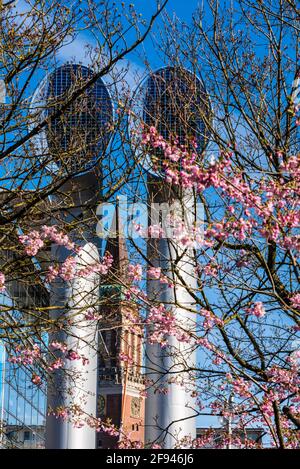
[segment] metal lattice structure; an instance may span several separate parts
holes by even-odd
[[[173,67],[169,66],[160,69],[148,75],[141,83],[135,92],[133,106],[133,113],[135,122],[130,123],[131,130],[136,130],[137,125],[144,124],[148,127],[153,126],[164,139],[168,141],[175,141],[180,145],[189,148],[192,141],[197,143],[197,153],[201,154],[207,145],[209,138],[209,131],[204,119],[210,120],[210,102],[202,80],[193,73],[181,67]],[[146,166],[151,172],[151,162],[146,160]],[[155,156],[160,157],[160,150],[157,150]]]
[[[74,95],[93,77],[94,73],[91,69],[80,64],[64,64],[53,71],[42,81],[33,98],[33,108],[40,107],[39,120],[51,117],[45,131],[39,134],[34,143],[41,156],[49,154],[51,158],[51,164],[47,166],[52,171],[63,169],[69,172],[87,172],[94,166],[104,153],[109,143],[111,135],[110,127],[113,121],[113,104],[107,88],[100,77],[79,96],[73,99]],[[66,105],[69,100],[70,104]]]
[[[200,157],[208,142],[209,135],[207,127],[210,116],[210,103],[203,84],[196,75],[182,68],[165,67],[148,76],[138,89],[136,95],[137,111],[144,126],[152,127],[170,144],[196,154]],[[182,367],[183,362],[187,370],[195,368],[196,354],[190,347],[180,342],[176,336],[167,336],[167,346],[162,348],[160,344],[146,343],[145,373],[149,380],[168,388],[167,394],[157,392],[153,389],[149,389],[145,405],[145,442],[158,442],[165,448],[174,448],[180,438],[196,438],[196,401],[186,387],[170,380],[176,375],[187,384],[191,376]],[[173,287],[163,287],[158,280],[149,279],[147,283],[147,293],[149,300],[163,304],[172,311],[179,324],[184,324],[185,330],[194,331],[196,327],[196,313],[193,296],[188,292],[197,290],[197,280],[195,274],[195,261],[193,249],[182,248],[173,238],[172,244],[167,236],[157,239],[149,237],[147,249],[147,259],[151,260],[151,265],[160,269],[170,278],[175,278]],[[178,201],[177,215],[183,220],[196,218],[193,192],[189,190],[178,191],[163,182],[164,162],[165,156],[160,147],[150,149],[143,166],[151,173],[148,177],[148,206],[152,208],[156,204],[169,204]],[[156,224],[153,210],[151,210],[150,224]],[[179,170],[181,163],[180,159],[175,164]],[[180,272],[180,281],[177,281],[177,272]],[[184,288],[181,283],[189,287]]]

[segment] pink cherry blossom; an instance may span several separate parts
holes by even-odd
[[[63,263],[60,267],[59,272],[60,277],[65,281],[69,281],[75,278],[76,276],[77,259],[71,256],[70,255]]]
[[[59,350],[63,352],[66,352],[67,350],[67,345],[65,343],[57,341],[52,341],[50,344],[51,348],[55,350]]]
[[[60,272],[60,270],[59,266],[49,266],[48,271],[46,275],[46,281],[50,283],[52,282],[56,279]]]
[[[295,309],[299,309],[300,311],[300,293],[299,293],[295,294],[295,295],[291,297],[291,301],[292,305]]]
[[[15,351],[15,355],[9,358],[8,361],[12,363],[17,363],[25,365],[33,365],[41,356],[41,351],[39,345],[35,344],[32,347],[22,348],[18,346]]]
[[[75,245],[72,241],[70,241],[69,237],[60,231],[59,232],[55,226],[48,226],[44,225],[41,230],[41,232],[34,230],[24,235],[19,235],[19,240],[25,247],[25,251],[27,255],[31,256],[35,256],[44,246],[44,241],[49,240],[57,244],[65,247],[70,250],[74,249]]]
[[[25,247],[25,253],[29,256],[35,256],[38,252],[40,249],[44,247],[44,242],[39,232],[35,230],[34,230],[27,235],[20,235],[19,238],[20,243],[22,243]]]
[[[142,266],[139,264],[130,264],[128,267],[128,277],[133,281],[139,281],[142,279],[142,275],[143,271],[142,270]]]
[[[4,292],[6,287],[5,286],[5,276],[1,271],[0,274],[0,292]]]
[[[31,382],[37,386],[40,386],[42,383],[42,379],[39,375],[35,374],[33,374],[31,380]]]
[[[51,372],[58,369],[62,368],[64,365],[63,359],[59,358],[53,362],[48,368],[48,371]]]
[[[145,300],[147,297],[146,293],[141,290],[141,289],[134,285],[125,291],[125,297],[127,300],[131,300],[133,299],[137,300],[138,299]]]
[[[159,279],[161,275],[161,268],[159,267],[150,267],[148,270],[148,272],[149,278],[154,279]]]
[[[120,362],[121,361],[125,363],[132,364],[133,364],[133,360],[128,354],[121,352],[119,355]]]
[[[66,408],[60,407],[55,408],[57,409],[53,409],[48,412],[48,415],[52,415],[57,419],[61,419],[64,421],[66,421],[68,419],[70,411]]]
[[[234,393],[237,394],[242,397],[249,397],[250,393],[249,392],[251,387],[251,383],[247,382],[242,378],[237,378],[230,381],[233,388]]]
[[[208,330],[212,329],[215,325],[222,327],[224,326],[224,322],[219,318],[217,317],[211,312],[205,309],[201,309],[200,311],[200,315],[204,317],[204,320],[203,325],[204,329]]]
[[[72,349],[71,349],[67,351],[66,358],[67,359],[71,361],[73,361],[81,359],[81,355],[79,353]]]
[[[88,308],[85,313],[85,319],[90,320],[98,320],[102,318],[102,316],[94,309],[96,308]]]
[[[253,315],[259,318],[261,318],[265,316],[266,312],[262,302],[255,302],[251,307],[246,309],[245,311],[249,314]]]
[[[44,225],[42,228],[42,236],[46,239],[48,239],[58,245],[65,246],[68,250],[72,250],[75,248],[75,244],[69,238],[69,237],[62,232],[57,230],[58,229],[54,226],[48,226]]]
[[[188,334],[183,330],[177,322],[173,312],[167,310],[163,304],[159,304],[161,305],[151,307],[148,316],[146,320],[146,324],[151,325],[148,336],[148,343],[159,343],[163,347],[167,346],[168,340],[168,336],[175,336],[179,342],[189,342],[190,338]]]
[[[148,228],[148,236],[151,238],[163,238],[164,236],[164,232],[161,226],[159,225],[150,225]]]

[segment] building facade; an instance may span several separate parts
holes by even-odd
[[[256,448],[263,448],[263,437],[265,433],[264,429],[260,428],[247,428],[242,431],[238,429],[233,429],[231,437],[231,441],[229,440],[228,431],[225,427],[218,428],[208,427],[196,428],[196,438],[203,441],[205,443],[201,447],[204,449],[239,449],[241,443],[243,447],[255,445]]]
[[[31,381],[31,376],[28,371],[19,365],[11,363],[7,360],[7,355],[4,345],[0,343],[0,394],[1,398],[0,405],[0,449],[13,448],[25,449],[29,448],[40,449],[44,448],[45,442],[45,421],[46,407],[45,390],[34,385]]]
[[[109,421],[118,428],[122,428],[119,436],[112,436],[105,432],[98,433],[97,442],[97,448],[114,448],[128,437],[132,442],[137,441],[144,442],[144,425],[145,403],[142,394],[144,388],[142,371],[143,361],[143,353],[142,349],[143,331],[139,319],[139,310],[134,302],[126,300],[125,294],[126,274],[128,262],[128,254],[125,241],[119,225],[119,216],[117,210],[115,227],[116,231],[115,236],[108,239],[106,249],[113,257],[114,261],[108,278],[105,284],[101,286],[100,298],[102,298],[102,304],[100,308],[102,318],[99,327],[99,336],[98,403],[98,415],[104,422]]]

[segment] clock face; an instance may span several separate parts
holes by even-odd
[[[101,394],[98,398],[98,415],[104,415],[105,411],[105,403],[106,405],[105,397],[102,395]]]
[[[136,397],[133,397],[131,401],[131,415],[134,417],[140,417],[141,406],[141,402],[140,398]]]

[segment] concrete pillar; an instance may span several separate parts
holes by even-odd
[[[47,407],[51,409],[62,408],[71,409],[71,419],[57,418],[51,414],[46,417],[46,449],[95,449],[96,441],[95,430],[86,423],[82,426],[76,427],[76,405],[84,414],[78,416],[78,422],[90,416],[96,417],[97,397],[97,356],[98,342],[97,321],[85,318],[87,308],[95,306],[96,312],[99,304],[99,276],[95,273],[91,273],[82,277],[76,275],[73,280],[67,281],[58,278],[51,284],[50,305],[55,308],[50,312],[50,318],[56,323],[62,323],[61,331],[58,327],[50,334],[49,342],[58,341],[66,343],[68,350],[75,350],[89,361],[84,365],[81,359],[72,361],[65,359],[63,368],[50,373],[48,382]],[[81,247],[80,252],[76,254],[76,269],[81,270],[99,261],[99,240],[96,236],[96,224],[92,220],[96,203],[92,203],[98,191],[98,186],[89,176],[83,176],[71,189],[70,186],[64,188],[65,193],[71,193],[75,208],[69,210],[66,216],[69,220],[83,213],[83,218],[91,216],[91,221],[87,223],[87,228],[84,228],[84,222],[79,228],[82,232],[76,231],[71,235],[77,246]],[[52,262],[56,261],[62,263],[70,255],[70,251],[61,246],[52,245]],[[60,357],[60,352],[55,352],[56,357]],[[49,357],[49,362],[54,361],[54,357]]]
[[[196,359],[195,353],[191,345],[179,341],[174,336],[168,338],[168,346],[163,348],[158,344],[151,345],[147,343],[146,352],[146,377],[154,381],[154,388],[149,387],[146,401],[145,442],[158,442],[165,448],[173,448],[179,440],[187,436],[193,439],[196,437],[195,399],[191,397],[191,392],[177,384],[167,384],[168,380],[174,376],[189,381],[188,373],[181,371],[195,365]],[[196,318],[195,301],[179,278],[173,275],[174,267],[178,269],[182,279],[192,291],[196,291],[197,285],[195,271],[195,261],[192,248],[185,250],[173,239],[148,239],[148,258],[155,267],[161,267],[165,274],[176,282],[175,287],[169,288],[168,285],[163,285],[157,280],[148,279],[148,297],[156,302],[164,303],[165,307],[172,310],[179,322],[188,330],[195,330]],[[160,181],[153,182],[153,177],[149,176],[150,181],[148,185],[149,193],[149,203],[170,203],[182,200],[182,209],[190,216],[195,217],[193,197],[190,193],[179,199],[171,188]],[[155,385],[164,387],[164,383],[169,392],[165,395],[155,391]]]

